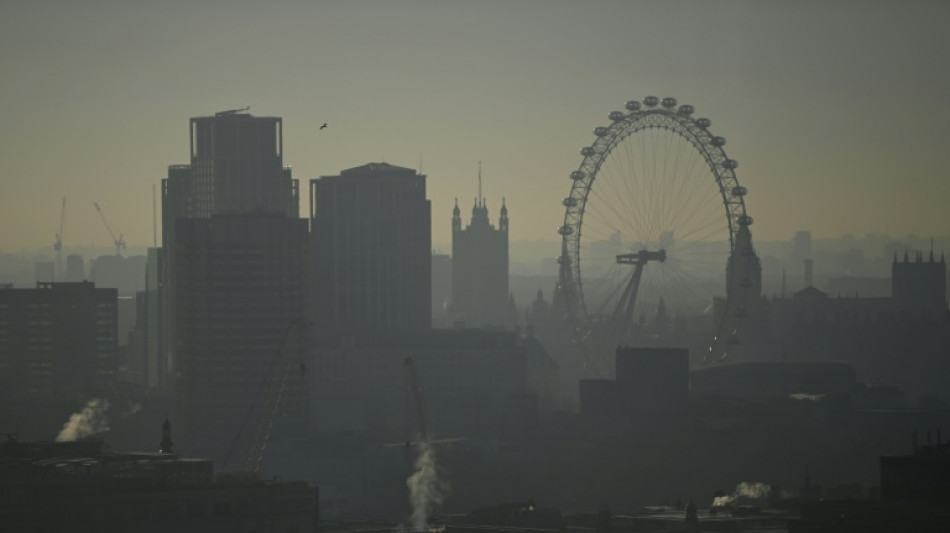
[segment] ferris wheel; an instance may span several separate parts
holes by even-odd
[[[565,209],[563,224],[557,229],[562,238],[558,286],[576,330],[576,339],[595,361],[587,361],[603,367],[609,350],[618,345],[643,342],[653,320],[709,325],[706,360],[725,358],[726,345],[737,343],[739,325],[746,312],[745,304],[757,288],[752,280],[751,217],[746,213],[745,198],[747,191],[736,179],[737,162],[725,154],[726,139],[712,134],[710,119],[693,117],[694,106],[678,104],[675,98],[649,96],[640,101],[627,101],[624,111],[609,112],[610,125],[594,128],[595,142],[581,149],[582,163],[571,175],[571,192],[562,202]],[[592,356],[592,345],[601,346],[601,356]]]

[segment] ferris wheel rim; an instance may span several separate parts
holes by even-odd
[[[577,169],[570,174],[572,182],[570,195],[564,199],[565,212],[563,223],[559,230],[562,237],[559,284],[575,326],[593,319],[588,312],[583,287],[584,282],[581,265],[581,245],[584,216],[592,187],[603,164],[620,144],[630,136],[651,128],[664,128],[686,139],[706,163],[717,187],[723,205],[729,239],[729,253],[735,249],[736,236],[740,226],[751,224],[751,218],[747,215],[744,198],[746,189],[739,184],[735,170],[737,163],[728,157],[724,148],[725,140],[712,134],[710,130],[711,120],[693,117],[693,107],[688,105],[677,106],[675,99],[648,97],[642,103],[633,100],[625,105],[629,112],[613,111],[608,116],[611,121],[610,126],[594,128],[595,142],[581,149],[582,160]]]

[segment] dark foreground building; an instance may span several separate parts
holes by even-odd
[[[262,482],[251,474],[214,477],[212,461],[205,459],[181,457],[169,451],[154,453],[113,453],[105,451],[100,440],[64,442],[20,442],[9,436],[0,450],[0,529],[9,533],[43,531],[101,532],[205,532],[210,531],[317,532],[317,489],[300,482]]]

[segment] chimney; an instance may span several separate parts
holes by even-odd
[[[814,259],[804,259],[804,275],[805,287],[812,287],[814,282],[813,273]]]

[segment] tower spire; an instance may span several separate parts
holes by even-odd
[[[481,206],[484,206],[484,198],[482,194],[482,162],[478,160],[478,191],[477,204],[479,201]]]

